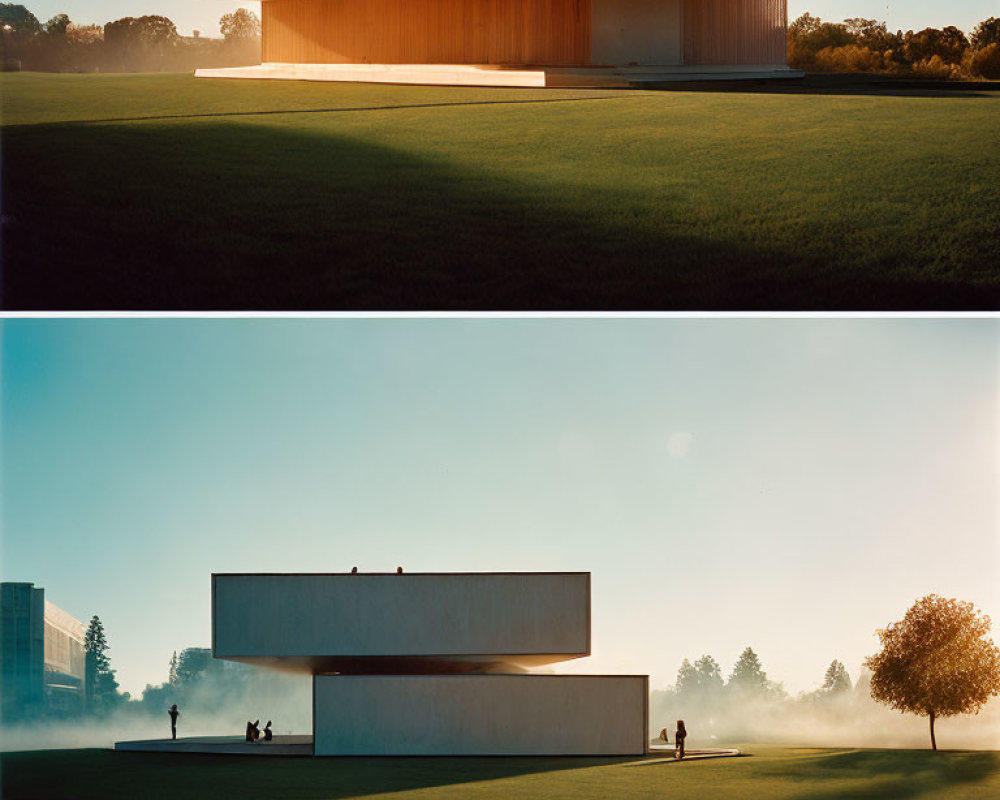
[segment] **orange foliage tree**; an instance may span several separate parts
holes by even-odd
[[[877,632],[882,645],[882,651],[866,659],[865,664],[871,671],[871,696],[899,710],[929,717],[932,749],[937,749],[934,728],[935,718],[978,712],[991,696],[1000,693],[1000,649],[989,638],[990,618],[979,613],[972,604],[931,594],[917,601],[906,613],[902,621],[890,624]]]

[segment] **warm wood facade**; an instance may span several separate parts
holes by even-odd
[[[786,64],[786,28],[787,0],[684,0],[684,63],[694,65],[729,65]]]
[[[590,57],[590,0],[266,0],[263,4],[263,62],[409,64],[514,64],[587,65]]]
[[[671,63],[689,65],[784,65],[787,0],[671,0],[677,7],[672,17],[663,15],[666,0],[264,0],[263,5],[263,62],[338,64],[482,64],[586,66],[610,51],[621,65]],[[649,39],[661,36],[677,45],[652,47]]]

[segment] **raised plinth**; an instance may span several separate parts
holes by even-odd
[[[516,672],[531,667],[586,656],[590,653],[590,573],[415,573],[403,574],[213,574],[213,654],[220,658],[303,672],[394,673]]]
[[[360,64],[320,64],[265,63],[255,66],[195,70],[195,77],[355,82],[471,86],[584,88],[641,88],[681,82],[779,79],[795,79],[804,77],[803,71],[789,69],[786,65],[726,65],[626,67],[594,66],[568,67],[461,65],[390,64],[386,65]]]
[[[195,70],[195,77],[213,78],[258,79],[413,84],[508,87],[542,87],[546,86],[544,72],[537,69],[501,69],[472,65],[424,64],[327,64],[266,62],[256,66],[202,69]]]
[[[646,749],[648,676],[560,675],[319,676],[314,677],[314,734],[316,755],[382,755],[405,756],[428,755],[599,755],[603,756],[642,755]]]

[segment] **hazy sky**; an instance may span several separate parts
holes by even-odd
[[[788,4],[789,19],[794,18],[807,11],[824,19],[839,21],[848,17],[864,17],[885,20],[892,29],[916,29],[954,25],[968,31],[978,22],[991,16],[1000,16],[1000,0],[955,0],[946,4],[940,0],[911,0],[907,2],[876,2],[872,0],[790,0]],[[67,13],[74,22],[102,24],[121,17],[154,14],[166,15],[173,20],[182,34],[188,35],[197,27],[205,36],[219,36],[218,20],[225,13],[239,7],[245,7],[260,14],[260,2],[234,2],[230,0],[27,0],[23,3],[43,22],[58,13]]]
[[[210,644],[211,571],[391,571],[583,570],[593,572],[593,657],[565,669],[649,673],[653,689],[672,684],[681,660],[710,652],[728,671],[746,644],[755,647],[771,677],[795,691],[814,688],[834,657],[856,674],[862,658],[876,649],[874,629],[898,618],[915,599],[929,592],[961,597],[1000,617],[1000,542],[997,507],[1000,320],[601,319],[7,320],[2,326],[2,579],[36,582],[51,600],[82,620],[101,615],[124,690],[164,681],[171,651]]]

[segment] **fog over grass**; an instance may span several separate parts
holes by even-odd
[[[683,696],[671,689],[650,692],[650,737],[656,737],[665,726],[671,745],[677,718],[686,720],[689,748],[735,745],[745,747],[754,743],[841,747],[929,748],[928,718],[895,712],[871,699],[864,680],[861,685],[835,695],[820,691],[789,697],[778,691],[756,694],[727,690],[709,697]],[[272,721],[275,735],[312,733],[310,677],[248,668],[242,678],[211,675],[180,691],[154,689],[150,701],[126,703],[106,717],[56,720],[0,727],[0,751],[113,747],[114,741],[170,738],[168,706],[177,701],[179,708],[178,737],[213,736],[243,736],[247,720]],[[1000,750],[1000,699],[995,698],[979,714],[937,719],[936,730],[941,749]]]
[[[755,695],[726,691],[714,698],[681,697],[671,690],[650,692],[650,735],[656,737],[665,726],[672,744],[677,719],[684,719],[688,733],[687,746],[693,748],[754,743],[841,747],[930,748],[929,718],[897,712],[871,699],[865,684],[837,694],[814,692],[793,697],[770,694]],[[1000,750],[1000,698],[994,698],[979,714],[937,718],[935,728],[939,749]]]
[[[114,742],[123,740],[166,739],[170,737],[170,722],[167,712],[171,703],[177,703],[180,714],[178,721],[178,738],[201,736],[244,736],[247,721],[260,720],[261,730],[269,719],[275,734],[312,734],[311,681],[309,675],[295,675],[248,667],[241,673],[206,674],[191,685],[175,690],[154,688],[145,702],[134,701],[122,704],[106,716],[59,719],[0,726],[0,751],[76,748],[113,747]]]

